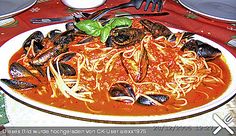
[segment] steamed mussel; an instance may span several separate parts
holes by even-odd
[[[160,105],[166,102],[169,98],[169,97],[168,95],[158,94],[154,94],[152,95],[141,95],[137,100],[138,103],[140,104],[149,106],[154,105]]]
[[[123,83],[116,83],[111,86],[109,92],[111,99],[118,101],[119,101],[127,103],[134,103],[135,99],[135,94],[133,89],[131,85],[127,83],[125,83],[121,82]]]
[[[47,37],[48,38],[52,41],[54,41],[54,37],[55,38],[61,34],[62,32],[62,31],[58,29],[53,29],[55,30],[50,30],[52,31],[48,32]]]
[[[136,51],[137,56],[140,56],[136,58],[134,57],[128,58],[124,58],[122,54],[121,55],[121,59],[122,65],[125,69],[126,73],[130,75],[136,83],[137,82],[142,82],[146,76],[147,74],[149,63],[149,61],[147,51],[145,48],[146,47],[141,47],[141,49]]]
[[[55,62],[53,65],[53,66],[58,73],[60,70],[60,74],[64,76],[75,76],[76,75],[76,71],[73,67],[68,64],[60,62],[59,61],[58,66]]]
[[[32,73],[19,63],[17,62],[15,62],[11,64],[10,67],[10,73],[13,78],[25,77],[34,76],[35,77],[33,73]]]
[[[132,103],[132,104],[136,102],[142,105],[151,106],[155,106],[164,104],[165,102],[169,100],[169,96],[164,94],[150,94],[146,95],[142,94],[135,95],[135,93],[132,86],[129,84],[125,82],[118,82],[120,83],[116,83],[111,86],[108,93],[109,93],[111,99],[122,102],[127,103]]]
[[[27,53],[29,51],[30,47],[32,48],[35,53],[37,53],[45,47],[42,45],[42,40],[43,42],[44,37],[43,33],[39,31],[36,31],[30,35],[24,42],[22,46],[23,46],[24,52]]]
[[[40,54],[34,58],[33,58],[31,63],[34,65],[41,66],[45,64],[43,63],[45,63],[50,59],[53,57],[55,57],[62,53],[66,52],[67,50],[68,52],[68,47],[65,45],[59,45],[61,46],[56,46],[51,48],[47,50],[41,54]]]
[[[11,88],[16,89],[26,89],[33,88],[37,87],[37,86],[31,83],[17,80],[13,79],[0,79],[1,81],[2,82]]]
[[[27,77],[27,78],[31,76],[38,80],[39,81],[40,81],[35,75],[19,63],[17,62],[15,62],[10,65],[10,75],[11,75],[13,79],[1,79],[1,81],[11,88],[16,89],[22,89],[35,88],[36,86],[37,85],[27,82],[23,81],[19,81],[18,78],[22,78],[23,76],[23,78]]]
[[[140,22],[148,32],[150,32],[154,38],[156,38],[160,36],[166,36],[166,37],[171,35],[172,33],[167,27],[159,23],[150,21],[151,20],[143,19],[141,20],[140,21]]]
[[[111,31],[111,34],[108,39],[106,43],[106,46],[109,47],[117,47],[119,48],[128,46],[133,45],[137,42],[141,41],[142,40],[144,36],[144,32],[140,29],[134,28],[123,28],[121,29],[115,29]]]
[[[191,40],[184,44],[184,46],[180,49],[183,51],[188,50],[196,52],[199,57],[203,57],[207,60],[211,60],[216,58],[217,57],[221,56],[222,53],[221,52],[219,49],[215,48],[210,45],[206,43],[203,43],[202,41],[191,39],[193,40]]]

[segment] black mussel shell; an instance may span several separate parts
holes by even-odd
[[[27,48],[29,48],[31,44],[31,41],[34,40],[34,48],[41,49],[43,48],[43,45],[41,44],[43,39],[44,39],[44,36],[42,32],[40,31],[36,31],[33,33],[24,41],[23,46],[25,52],[29,51],[28,50]]]
[[[64,45],[58,45],[60,46],[56,46],[51,48],[47,50],[41,54],[38,55],[32,59],[31,63],[32,65],[41,66],[45,64],[47,62],[53,57],[55,57],[61,54],[62,53],[64,53],[68,51],[68,46]]]
[[[53,41],[53,39],[62,33],[62,31],[58,29],[53,29],[55,30],[51,30],[47,35],[48,38]]]
[[[2,82],[8,86],[9,87],[13,89],[26,89],[33,88],[37,87],[37,86],[31,83],[27,82],[21,81],[10,79],[0,79],[1,81]]]
[[[137,42],[141,41],[142,40],[144,36],[144,32],[140,29],[134,28],[123,28],[121,29],[115,29],[111,31],[111,35],[112,36],[108,37],[108,40],[106,44],[108,44],[105,46],[109,47],[114,46],[120,47],[119,48],[128,46],[133,45]]]
[[[150,106],[153,105],[157,105],[152,101],[156,101],[162,104],[166,102],[169,98],[169,96],[161,94],[157,94],[159,95],[146,95],[151,98],[148,98],[144,96],[140,96],[137,100],[138,103],[144,105]],[[151,99],[153,100],[150,100]]]
[[[58,62],[59,68],[61,75],[68,76],[75,76],[76,74],[76,70],[71,66],[69,64],[63,63],[60,62],[59,64]],[[58,72],[56,64],[53,64],[54,67],[57,72]]]
[[[167,27],[160,23],[154,22],[151,21],[146,19],[142,19],[141,21],[140,19],[140,23],[144,26],[144,28],[152,34],[154,38],[156,38],[160,36],[170,36],[172,33]]]
[[[188,32],[184,32],[183,37],[182,35],[182,39],[188,38],[186,39],[192,39],[194,34],[196,33]],[[176,40],[176,34],[174,33],[172,34],[168,37],[168,41],[173,42],[177,41]]]
[[[17,62],[15,62],[11,64],[10,67],[10,74],[13,78],[26,77],[30,76],[34,76],[32,73],[19,63]]]
[[[193,39],[184,44],[184,46],[180,49],[183,51],[188,50],[196,52],[199,57],[203,57],[207,60],[211,60],[217,57],[221,56],[222,53],[221,52],[219,49],[215,48],[208,44],[198,40],[193,40]]]
[[[67,53],[61,57],[60,58],[59,62],[67,62],[68,61],[76,55],[76,53],[72,52],[68,53]]]
[[[131,98],[132,99],[135,99],[135,94],[133,89],[131,85],[127,83],[117,83],[113,84],[109,90],[109,93],[111,97],[118,97],[122,99],[117,100],[120,101],[130,103],[134,102],[129,100],[131,99],[126,99],[125,98],[126,96],[127,98],[127,96]],[[124,96],[125,96],[124,98],[123,100],[122,98]]]
[[[94,38],[95,37],[89,36],[91,37],[87,37],[78,42],[77,44],[83,44],[91,42]]]
[[[75,33],[74,30],[68,30],[55,37],[53,41],[54,45],[64,45],[68,44],[72,41],[73,41],[75,37]]]

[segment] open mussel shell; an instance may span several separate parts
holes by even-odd
[[[131,85],[127,83],[125,83],[121,82],[123,83],[116,83],[111,86],[109,90],[110,98],[114,100],[123,102],[128,103],[134,103],[135,99],[135,94],[133,89]]]
[[[75,76],[76,74],[76,70],[71,66],[69,64],[63,63],[59,62],[61,63],[58,63],[60,74],[64,76]],[[57,66],[56,63],[52,65],[54,66],[54,67],[57,72],[58,72]]]
[[[156,38],[160,36],[170,36],[172,33],[167,27],[160,23],[154,22],[151,21],[146,19],[142,19],[141,21],[140,19],[140,22],[148,32],[150,32],[154,38]]]
[[[62,33],[62,31],[58,29],[53,29],[55,30],[50,30],[52,31],[48,32],[47,37],[48,38],[53,41],[55,37],[56,37]]]
[[[222,53],[221,52],[219,49],[215,48],[210,45],[206,43],[203,43],[202,41],[191,39],[193,40],[191,40],[184,44],[184,46],[180,49],[183,51],[188,50],[196,52],[199,57],[203,57],[207,60],[211,60],[217,57],[221,56]]]
[[[59,62],[67,62],[68,61],[76,55],[76,53],[74,52],[69,52],[71,53],[67,53],[60,57]]]
[[[132,57],[133,58],[124,58],[122,54],[121,56],[121,59],[122,65],[125,69],[126,73],[130,75],[135,82],[142,82],[145,78],[146,77],[149,65],[149,61],[147,53],[147,50],[143,47],[144,48],[140,48],[142,49],[137,51],[138,54],[140,54],[136,56],[139,56],[138,60],[136,60]]]
[[[144,32],[140,29],[134,28],[124,28],[120,29],[115,29],[111,31],[111,35],[109,36],[107,41],[106,42],[106,47],[113,47],[117,46],[119,48],[128,46],[133,45],[137,42],[141,41],[142,40],[144,36]]]
[[[41,66],[45,64],[47,62],[52,58],[57,56],[68,51],[68,46],[64,45],[59,45],[61,46],[56,46],[51,48],[47,50],[41,54],[37,55],[36,57],[32,59],[31,64],[34,65]]]
[[[10,74],[13,78],[26,77],[30,76],[34,76],[32,73],[19,63],[17,62],[15,62],[11,64],[10,67]]]
[[[31,46],[32,42],[32,40],[34,40],[33,45],[34,45],[34,49],[35,49],[39,50],[43,48],[42,41],[44,38],[44,36],[42,32],[40,31],[36,31],[30,35],[24,42],[22,46],[23,46],[25,52],[27,52],[29,47]]]
[[[72,41],[73,41],[75,37],[75,33],[74,30],[68,30],[64,32],[54,38],[53,41],[54,45],[64,45],[68,44]]]
[[[141,95],[137,100],[138,103],[144,105],[150,106],[154,105],[158,105],[157,103],[163,104],[164,103],[169,99],[169,96],[168,95],[158,94],[154,94],[152,95]]]
[[[37,87],[37,86],[31,83],[17,80],[11,79],[0,79],[0,81],[7,85],[9,87],[13,89],[26,89],[33,88]]]
[[[178,40],[184,39],[188,38],[186,39],[192,39],[194,34],[196,33],[188,32],[184,32],[180,34],[182,34],[182,35],[181,39]],[[172,42],[176,42],[177,39],[176,34],[179,34],[177,33],[173,33],[168,37],[168,41]]]

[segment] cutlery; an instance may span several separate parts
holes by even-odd
[[[214,130],[213,134],[217,134],[221,129],[221,128],[225,128],[230,134],[234,134],[234,131],[226,124],[230,124],[233,120],[233,118],[231,114],[230,113],[225,116],[224,120],[220,120],[222,119],[216,114],[213,114],[213,119],[220,125],[217,127],[218,128]]]
[[[236,47],[236,39],[231,39],[233,40],[230,40],[227,44],[232,47]]]
[[[92,13],[83,13],[82,15],[82,12],[76,12],[72,14],[73,15],[63,17],[55,18],[33,18],[29,21],[34,24],[49,23],[58,23],[67,21],[75,19],[75,20],[81,18],[86,18]]]
[[[120,5],[108,8],[106,8],[99,10],[95,12],[89,16],[89,19],[93,20],[97,20],[99,19],[103,16],[110,11],[120,9],[131,7],[135,7],[136,9],[140,9],[140,8],[144,1],[146,1],[146,4],[144,10],[146,11],[149,7],[150,3],[152,3],[152,11],[156,10],[155,9],[157,4],[158,4],[158,12],[161,11],[163,5],[163,1],[161,0],[132,0],[126,3],[120,4]]]
[[[88,17],[91,13],[80,12],[74,13],[74,15],[64,17],[54,18],[34,18],[29,21],[34,24],[51,23],[58,23],[67,21],[75,19],[75,20],[79,20],[81,18],[87,19]],[[135,14],[125,13],[117,15],[114,16],[116,17],[135,17],[139,18],[143,16],[162,16],[169,15],[169,13],[167,12],[161,12],[157,13],[143,14]]]

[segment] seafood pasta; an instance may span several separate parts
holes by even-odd
[[[32,33],[24,42],[21,49],[13,55],[9,63],[10,67],[9,72],[12,79],[1,79],[1,81],[25,96],[40,102],[57,107],[87,113],[109,115],[159,115],[182,111],[203,105],[219,97],[227,88],[231,80],[229,69],[222,59],[223,57],[220,50],[193,38],[194,33],[184,32],[172,33],[167,27],[159,23],[144,19],[140,20],[136,19],[132,20],[125,18],[115,18],[104,24],[95,21],[87,20],[81,21],[76,24],[70,23],[66,24],[67,31],[63,32],[56,30],[49,31],[46,37],[39,31]]]

